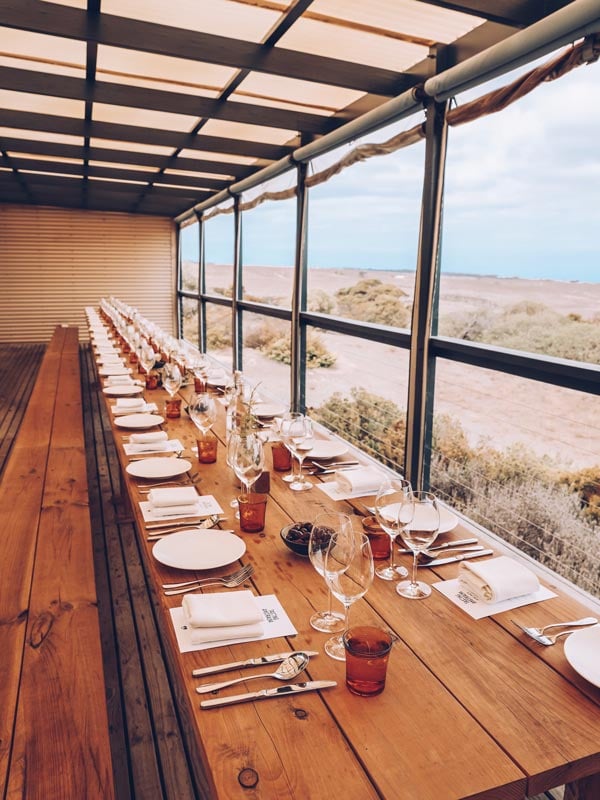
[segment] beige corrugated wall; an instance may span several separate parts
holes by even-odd
[[[140,312],[169,332],[175,332],[176,226],[170,218],[103,212],[6,205],[0,205],[0,341],[48,341],[56,325],[63,323],[79,326],[81,339],[86,337],[84,307],[97,305],[102,296],[113,295],[138,308]]]

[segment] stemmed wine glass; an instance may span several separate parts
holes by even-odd
[[[394,556],[393,547],[395,539],[402,528],[411,521],[414,506],[410,502],[412,495],[412,488],[410,482],[400,477],[385,481],[379,488],[375,501],[375,509],[376,517],[380,525],[390,537],[390,555],[388,565],[376,567],[375,574],[380,578],[386,580],[397,580],[400,576],[398,569],[394,564]],[[405,569],[401,568],[405,577],[409,574]]]
[[[292,412],[286,414],[282,421],[280,433],[282,440],[299,463],[298,472],[290,483],[290,489],[297,491],[306,491],[313,488],[312,484],[301,471],[304,458],[313,445],[312,421],[307,417],[299,412]]]
[[[192,396],[188,409],[189,416],[200,431],[204,438],[216,420],[217,412],[215,402],[210,393],[199,393]]]
[[[396,586],[396,590],[399,595],[409,599],[422,599],[431,595],[431,587],[427,584],[416,580],[418,553],[430,546],[438,535],[440,526],[440,512],[437,498],[433,494],[426,492],[413,492],[410,502],[412,506],[412,512],[410,522],[401,529],[401,536],[405,543],[413,551],[413,563],[411,580],[402,581]]]
[[[349,610],[352,603],[364,596],[371,585],[374,575],[374,566],[372,552],[368,538],[365,534],[356,532],[351,529],[338,532],[331,537],[325,560],[325,578],[335,597],[343,604],[345,609],[344,632],[349,629]],[[330,638],[325,644],[325,652],[332,658],[342,661],[346,660],[342,634]]]
[[[142,343],[138,350],[138,362],[148,376],[155,364],[156,359],[156,355],[153,348],[149,345],[144,346]]]
[[[325,579],[325,558],[331,537],[337,532],[350,528],[352,524],[349,516],[338,512],[326,511],[318,514],[313,522],[308,545],[308,554],[313,567]],[[320,632],[332,633],[343,630],[343,615],[332,611],[332,591],[328,584],[328,611],[318,611],[311,616],[309,621],[312,627]]]
[[[235,439],[232,456],[232,466],[243,487],[242,495],[248,495],[253,485],[263,472],[264,464],[264,453],[262,441],[258,435],[252,433],[245,435],[232,435]]]
[[[162,381],[164,389],[169,393],[171,400],[182,385],[182,377],[181,372],[177,364],[166,362],[163,368],[163,377]]]

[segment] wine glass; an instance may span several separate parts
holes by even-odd
[[[251,488],[263,471],[264,465],[264,453],[262,440],[255,434],[239,435],[235,435],[235,443],[233,447],[232,460],[232,465],[235,473],[242,484],[243,490],[242,494],[249,494]]]
[[[401,478],[395,478],[384,482],[379,489],[375,501],[375,510],[377,521],[390,537],[390,551],[389,564],[376,568],[375,573],[379,578],[386,580],[396,580],[400,577],[394,562],[393,546],[397,535],[404,526],[411,521],[414,506],[409,502],[412,495],[412,490],[410,482]],[[409,575],[404,569],[404,576]]]
[[[209,393],[204,392],[193,395],[189,404],[188,409],[189,416],[204,436],[206,435],[216,420],[217,411],[214,400]]]
[[[150,345],[140,345],[138,353],[138,360],[139,364],[144,370],[147,375],[148,375],[154,366],[156,359],[156,355],[153,349]]]
[[[298,472],[290,483],[290,488],[295,491],[306,491],[314,488],[302,472],[302,463],[307,453],[313,446],[312,422],[308,417],[298,412],[291,412],[283,418],[280,435],[284,443],[298,462],[299,466]]]
[[[177,364],[167,362],[163,368],[163,386],[172,399],[182,385],[182,377],[181,372]]]
[[[401,536],[405,543],[413,551],[413,563],[411,580],[402,581],[396,586],[396,590],[399,595],[409,599],[422,599],[431,595],[431,587],[427,584],[416,580],[418,553],[430,546],[438,535],[440,526],[440,512],[437,498],[429,492],[412,492],[412,498],[409,502],[412,506],[412,511],[410,522],[401,529]]]
[[[315,570],[324,578],[325,574],[325,558],[331,537],[336,532],[351,526],[351,521],[348,515],[332,511],[327,511],[318,514],[313,523],[308,545],[308,555]],[[343,630],[343,615],[332,611],[332,591],[328,584],[328,611],[318,611],[311,616],[309,621],[313,628],[322,632],[332,633]]]
[[[368,537],[362,533],[354,532],[351,528],[334,533],[331,537],[325,560],[325,578],[335,597],[343,604],[345,609],[344,632],[349,629],[349,610],[352,603],[364,596],[371,585],[374,575],[374,562]],[[346,657],[342,634],[329,638],[325,645],[325,652],[335,660],[345,661]]]

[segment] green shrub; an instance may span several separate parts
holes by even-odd
[[[306,358],[307,368],[327,368],[335,365],[336,356],[329,352],[319,336],[312,332],[307,335],[307,347]],[[285,336],[274,340],[262,347],[261,350],[270,358],[285,364],[291,364],[291,345],[289,336]]]
[[[332,315],[335,307],[335,301],[328,293],[321,289],[319,289],[311,293],[307,303],[308,310],[317,313]]]
[[[398,327],[407,327],[410,319],[410,310],[403,299],[408,295],[399,288],[391,284],[384,283],[378,279],[365,279],[360,281],[353,286],[340,289],[336,292],[339,313],[352,319]]]

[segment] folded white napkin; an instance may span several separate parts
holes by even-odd
[[[122,374],[124,375],[109,376],[105,378],[105,383],[107,386],[122,385],[134,385],[135,381],[128,374]]]
[[[133,413],[145,412],[150,413],[153,411],[157,410],[157,406],[154,404],[148,404],[142,401],[141,405],[128,408],[120,408],[116,406],[112,406],[112,411],[114,416],[122,416],[129,415]]]
[[[370,494],[377,492],[385,477],[381,471],[373,467],[366,467],[343,471],[336,471],[335,475],[338,488],[340,492]]]
[[[164,441],[140,443],[139,444],[131,443],[128,449],[128,453],[131,454],[147,452],[165,452],[169,450],[168,442]]]
[[[182,607],[184,616],[191,629],[190,633],[193,644],[222,641],[231,639],[258,638],[264,634],[262,614],[253,601],[252,591],[243,590],[238,592],[201,595],[190,594],[183,596]]]
[[[188,504],[165,506],[153,506],[151,502],[149,505],[151,514],[155,517],[196,517],[201,516],[200,507],[197,502],[193,504]]]
[[[229,640],[250,639],[257,639],[263,636],[264,630],[262,623],[257,623],[252,625],[234,626],[210,628],[192,628],[189,630],[191,643],[195,645],[199,645],[209,642],[216,642]]]
[[[132,434],[129,437],[129,441],[132,443],[142,444],[155,442],[168,441],[168,434],[164,431],[158,431],[160,432],[155,432]]]
[[[186,594],[181,602],[188,624],[194,627],[215,627],[247,625],[262,622],[263,617],[255,602],[251,590],[243,590],[232,592],[221,592],[201,595],[195,594]]]
[[[459,583],[461,587],[475,595],[480,600],[491,603],[498,602],[533,593],[540,589],[540,585],[537,576],[529,569],[519,562],[507,556],[501,556],[476,562],[465,561],[460,564],[459,571]]]
[[[145,399],[141,398],[135,398],[121,397],[116,399],[116,407],[124,409],[137,409],[146,405]]]
[[[179,506],[186,505],[196,505],[199,499],[199,495],[194,487],[189,486],[185,487],[163,488],[152,489],[148,494],[148,499],[151,504],[154,511],[158,508]]]

